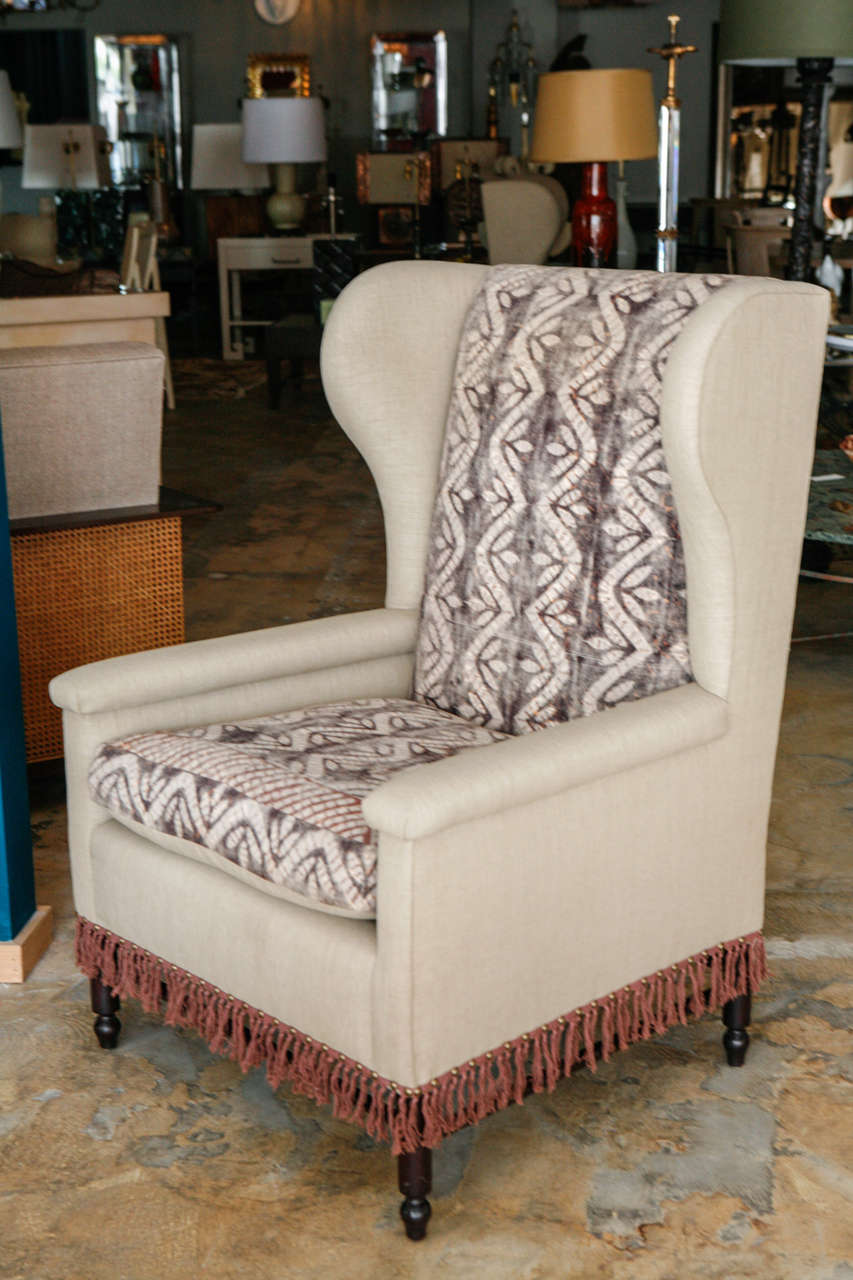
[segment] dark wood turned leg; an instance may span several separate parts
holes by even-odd
[[[100,1046],[105,1049],[114,1049],[117,1045],[122,1022],[116,1015],[121,1003],[98,978],[90,979],[91,1003],[92,1010],[96,1015],[93,1026]]]
[[[400,1207],[400,1214],[404,1224],[407,1237],[411,1240],[418,1241],[425,1237],[432,1210],[427,1197],[431,1190],[432,1172],[432,1153],[430,1149],[422,1147],[410,1154],[401,1154],[398,1158],[398,1183],[401,1194],[405,1197]]]
[[[279,408],[282,388],[281,367],[281,358],[276,352],[266,356],[268,408],[276,410]]]
[[[750,1038],[746,1029],[749,1024],[751,1015],[751,996],[743,995],[724,1003],[722,1014],[726,1030],[723,1036],[723,1044],[725,1049],[728,1065],[732,1067],[738,1067],[744,1064]]]

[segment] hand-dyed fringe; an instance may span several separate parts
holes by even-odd
[[[331,1103],[335,1117],[361,1125],[375,1140],[390,1142],[395,1155],[437,1145],[444,1137],[522,1099],[528,1091],[550,1090],[577,1065],[595,1071],[597,1056],[606,1061],[614,1051],[720,1007],[729,1000],[755,991],[767,974],[763,936],[758,932],[715,946],[560,1017],[447,1072],[419,1088],[404,1088],[179,968],[81,917],[76,930],[76,963],[89,978],[98,977],[116,996],[137,998],[148,1012],[158,1012],[165,999],[165,1023],[197,1030],[213,1051],[235,1059],[245,1071],[264,1062],[273,1089],[283,1082],[319,1103]]]

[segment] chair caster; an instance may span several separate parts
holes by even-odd
[[[431,1205],[427,1197],[431,1189],[431,1173],[432,1151],[427,1148],[419,1148],[416,1152],[398,1156],[398,1181],[400,1191],[405,1197],[400,1207],[400,1213],[408,1240],[418,1241],[425,1238],[432,1211]]]
[[[723,1021],[727,1029],[722,1038],[728,1065],[733,1068],[743,1066],[750,1041],[750,1037],[746,1029],[749,1023],[751,1014],[751,997],[745,994],[725,1003],[722,1012]]]
[[[117,1047],[121,1027],[121,1023],[116,1014],[121,1003],[99,979],[90,979],[91,1007],[96,1016],[93,1025],[94,1031],[101,1049],[113,1049]]]

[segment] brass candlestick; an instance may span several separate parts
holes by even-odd
[[[668,61],[667,90],[660,103],[659,116],[659,194],[656,269],[662,272],[675,270],[677,261],[678,179],[680,132],[680,101],[676,93],[676,78],[678,61],[683,55],[696,51],[697,46],[680,43],[677,38],[678,15],[669,15],[669,40],[665,45],[648,49],[647,52],[660,55]]]

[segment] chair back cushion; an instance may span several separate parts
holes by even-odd
[[[669,351],[692,311],[727,281],[724,277],[505,266],[490,270],[470,310],[460,344],[431,533],[414,680],[414,698],[502,732],[528,732],[690,681],[684,567],[673,497],[661,443],[660,406],[663,373]]]

